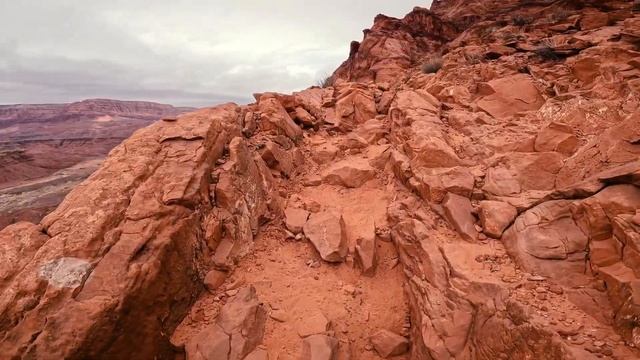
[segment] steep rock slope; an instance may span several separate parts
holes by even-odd
[[[0,231],[0,352],[12,358],[127,358],[249,359],[372,359],[396,356],[406,359],[636,359],[640,342],[640,116],[638,112],[640,21],[631,2],[518,1],[442,1],[435,2],[433,11],[417,8],[402,20],[379,16],[361,44],[353,44],[349,59],[332,75],[332,87],[308,89],[294,94],[258,93],[254,105],[226,104],[158,122],[138,132],[114,150],[101,169],[72,191],[58,208],[38,225],[22,222]]]

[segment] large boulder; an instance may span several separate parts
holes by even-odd
[[[510,228],[503,234],[502,239],[509,254],[527,271],[556,278],[560,281],[569,282],[580,279],[576,274],[583,274],[587,253],[588,238],[572,218],[572,201],[563,200],[545,202],[527,211],[518,217]],[[574,274],[574,277],[558,276],[561,274]]]
[[[358,126],[374,118],[377,114],[374,98],[369,89],[365,86],[356,83],[352,83],[339,88],[335,106],[336,121],[334,125],[343,131],[352,130]]]
[[[419,194],[424,200],[441,203],[447,193],[453,193],[470,199],[475,185],[475,179],[467,167],[456,167],[454,168],[437,168],[433,169],[425,168],[419,168],[414,170],[415,187]]]
[[[574,134],[573,130],[569,125],[553,122],[552,122],[538,134],[535,140],[534,147],[536,151],[541,152],[555,151],[568,156],[572,155],[575,151],[579,143],[577,138]]]
[[[588,143],[583,146],[571,157],[566,160],[557,175],[557,188],[567,188],[590,179],[599,179],[600,175],[619,167],[636,163],[640,154],[640,119],[640,115],[634,114],[610,127],[591,139]],[[633,169],[628,169],[627,173],[633,173]],[[635,167],[640,170],[640,165]]]

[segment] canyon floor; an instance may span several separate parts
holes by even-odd
[[[162,119],[140,130],[112,150],[96,171],[71,191],[57,208],[38,222],[19,222],[0,230],[0,353],[11,359],[186,359],[190,360],[525,359],[640,359],[640,38],[640,7],[629,1],[542,1],[442,0],[427,9],[418,7],[401,19],[378,15],[361,42],[352,42],[349,57],[324,84],[291,94],[257,93],[251,105],[224,104]],[[64,186],[64,175],[42,183]]]

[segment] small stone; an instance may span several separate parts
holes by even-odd
[[[339,343],[338,340],[333,337],[319,334],[320,335],[312,335],[304,339],[301,359],[308,360],[329,360],[336,359],[338,350]]]
[[[543,287],[536,287],[535,289],[536,293],[546,293],[547,291],[547,289]]]
[[[592,285],[593,288],[601,292],[605,292],[607,288],[606,289],[606,284],[604,280],[595,280]]]
[[[401,355],[405,353],[409,350],[409,341],[404,337],[383,328],[371,337],[371,342],[376,351],[381,357],[386,358],[393,356]]]
[[[241,287],[246,283],[246,279],[243,277],[239,277],[227,285],[226,289],[228,290],[232,290],[237,289]]]
[[[597,340],[593,342],[593,345],[597,347],[601,347],[605,345],[605,342],[598,340]]]
[[[581,331],[583,327],[582,325],[577,325],[579,324],[574,325],[561,323],[556,327],[556,331],[562,336],[566,337],[578,335]]]
[[[234,289],[230,290],[228,290],[224,293],[228,296],[231,297],[236,295],[239,291],[238,289]]]
[[[557,295],[562,295],[564,291],[562,287],[556,284],[551,284],[549,287],[549,291]]]
[[[366,344],[364,347],[365,350],[367,351],[371,351],[373,350],[373,346],[370,344]]]
[[[528,277],[527,276],[527,280],[532,281],[545,281],[546,279],[545,277],[537,275],[532,275]]]
[[[212,292],[212,293],[216,291],[224,282],[228,273],[216,270],[212,270],[207,273],[204,280],[204,284],[208,291]]]
[[[319,186],[322,182],[322,178],[318,176],[310,176],[303,181],[303,185],[306,187],[310,187]]]

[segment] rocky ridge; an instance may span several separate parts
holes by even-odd
[[[288,94],[255,94],[256,102],[245,106],[226,104],[160,121],[138,131],[110,154],[101,168],[69,194],[61,205],[39,224],[19,223],[0,231],[0,352],[10,358],[145,358],[224,359],[370,359],[395,356],[399,359],[634,359],[640,357],[640,129],[638,83],[640,79],[640,16],[636,4],[626,1],[435,1],[431,10],[416,8],[402,20],[379,15],[361,43],[352,43],[349,59],[332,75],[330,86]]]

